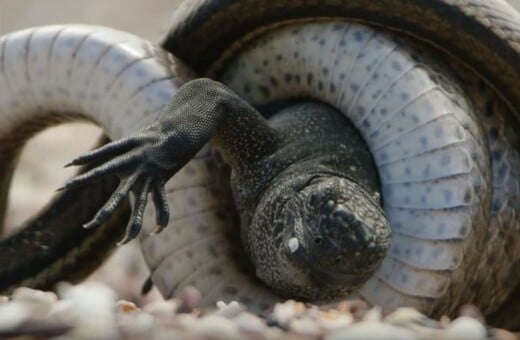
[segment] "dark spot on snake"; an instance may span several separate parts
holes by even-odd
[[[269,60],[265,59],[264,59],[262,65],[263,63],[264,68],[265,67],[269,65]]]
[[[485,107],[484,114],[489,117],[490,116],[492,116],[494,112],[494,104],[493,100],[490,100],[486,102]]]
[[[440,164],[442,166],[446,166],[450,164],[451,162],[451,156],[449,155],[444,155],[441,157]]]
[[[334,24],[333,26],[333,30],[336,31],[341,30],[343,26],[342,24]]]
[[[392,61],[391,65],[392,69],[394,69],[396,71],[400,71],[402,70],[402,66],[401,65],[398,61],[394,60],[395,61]]]
[[[295,77],[295,81],[298,85],[299,84],[301,79],[299,74],[297,74],[293,77]]]
[[[335,84],[331,83],[330,86],[330,90],[329,88],[330,93],[335,93],[336,89],[336,88]]]
[[[321,91],[323,90],[323,83],[324,82],[320,81],[318,83],[318,90]]]
[[[357,92],[359,90],[360,86],[357,84],[353,84],[352,83],[351,88],[353,92]]]
[[[293,57],[296,59],[300,58],[299,57],[299,52],[298,51],[294,51],[293,53]]]
[[[345,47],[346,45],[346,44],[345,40],[341,40],[339,44],[341,47]]]
[[[380,113],[383,117],[384,116],[386,115],[388,111],[387,108],[384,108],[380,109]]]
[[[325,39],[320,39],[319,44],[319,45],[323,47],[325,45],[326,41]]]
[[[270,96],[270,89],[267,87],[262,85],[261,84],[258,88],[260,92],[263,96],[268,97]]]
[[[495,127],[491,128],[490,128],[488,132],[488,137],[490,141],[495,141],[498,137],[498,129]]]
[[[278,87],[278,80],[275,78],[271,76],[269,79],[270,84],[274,87],[276,87],[274,88]]]
[[[245,94],[249,94],[251,92],[251,88],[249,84],[244,84],[243,89],[243,90]]]
[[[283,55],[281,54],[277,54],[275,58],[277,61],[281,61],[283,59]]]
[[[357,32],[354,32],[354,37],[357,42],[361,42],[363,40],[363,36],[364,36],[363,32],[359,31],[355,31]]]
[[[306,80],[307,78],[307,84],[310,85],[312,84],[313,78],[313,74],[309,72],[307,75]]]
[[[420,140],[422,146],[427,146],[428,142],[427,138],[425,137],[421,137]]]
[[[404,92],[400,95],[401,100],[406,101],[409,99],[410,95],[408,93]]]
[[[491,157],[493,161],[500,161],[501,158],[503,154],[502,150],[498,149],[496,149],[491,151]]]
[[[328,75],[329,73],[329,69],[327,67],[323,67],[322,69],[322,73],[325,75]]]
[[[187,250],[189,251],[186,251],[186,257],[191,259],[192,257],[193,259],[193,252],[191,250]]]
[[[293,75],[288,73],[286,75],[285,73],[284,79],[287,84],[288,84],[292,81],[293,77]]]

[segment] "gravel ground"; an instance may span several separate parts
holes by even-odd
[[[196,308],[197,292],[188,289],[178,300],[163,302],[156,291],[144,298],[137,295],[146,276],[146,270],[134,244],[120,248],[113,258],[91,278],[89,283],[73,288],[63,285],[59,290],[59,298],[54,294],[21,289],[12,298],[0,297],[0,338],[25,333],[41,336],[68,335],[60,338],[96,338],[96,334],[116,338],[186,338],[235,338],[246,335],[255,338],[279,338],[283,336],[314,338],[357,338],[384,334],[384,338],[411,338],[417,336],[424,338],[459,338],[463,335],[476,339],[492,336],[507,339],[510,333],[488,329],[480,323],[481,317],[470,305],[461,311],[461,317],[451,322],[446,317],[436,322],[408,309],[399,310],[391,314],[386,314],[377,309],[369,309],[361,302],[344,302],[329,309],[307,306],[291,301],[278,305],[260,318],[235,304],[221,304],[212,312]],[[156,42],[165,31],[168,18],[179,0],[155,0],[151,6],[149,1],[101,0],[78,1],[64,0],[0,0],[0,34],[36,25],[64,23],[82,23],[103,25],[132,32]],[[29,143],[22,156],[14,181],[6,224],[11,229],[40,208],[71,173],[61,166],[75,156],[91,148],[100,133],[96,127],[84,124],[69,124],[42,132]],[[511,0],[514,6],[520,10],[520,0]]]

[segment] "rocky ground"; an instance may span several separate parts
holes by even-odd
[[[211,311],[196,308],[198,292],[189,289],[177,300],[164,302],[155,291],[145,297],[139,296],[140,287],[147,274],[135,243],[118,249],[114,257],[90,279],[90,283],[74,288],[63,285],[58,291],[59,297],[53,294],[23,289],[16,292],[11,300],[0,296],[0,337],[31,334],[37,337],[81,338],[187,338],[236,338],[246,335],[253,338],[266,339],[285,337],[302,338],[366,338],[367,336],[406,339],[415,337],[457,339],[464,335],[468,338],[479,339],[490,337],[511,338],[512,334],[487,328],[481,322],[481,318],[476,310],[469,306],[461,311],[461,317],[451,321],[446,318],[437,321],[431,320],[410,309],[402,309],[390,314],[383,313],[377,308],[370,309],[361,302],[342,302],[331,309],[308,306],[291,301],[278,305],[260,317],[250,313],[237,304],[220,304]],[[36,25],[63,23],[83,23],[104,25],[132,32],[157,42],[165,31],[168,19],[178,0],[154,0],[152,6],[149,1],[103,0],[80,1],[60,0],[0,0],[0,34]],[[40,208],[72,172],[61,167],[73,157],[91,148],[101,132],[96,128],[85,124],[70,124],[45,131],[30,142],[23,154],[14,181],[6,223],[10,230]],[[520,0],[511,1],[520,9]]]

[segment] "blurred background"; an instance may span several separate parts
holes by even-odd
[[[86,1],[68,0],[0,0],[0,35],[16,30],[38,25],[76,23],[103,25],[133,33],[153,41],[158,41],[166,31],[171,14],[181,0],[156,0],[152,1],[140,0],[90,0]],[[73,174],[74,169],[64,169],[63,166],[74,157],[87,151],[92,147],[100,134],[99,129],[91,125],[78,123],[64,125],[44,131],[30,141],[25,149],[16,173],[10,195],[10,202],[6,225],[11,229],[35,212],[47,202],[55,189],[61,186],[65,180]],[[103,279],[113,285],[121,293],[121,298],[138,299],[137,294],[146,275],[139,252],[135,252],[135,244],[118,249],[115,257],[93,277],[97,279]],[[509,0],[515,7],[520,10],[520,0]],[[152,298],[158,293],[153,293]]]

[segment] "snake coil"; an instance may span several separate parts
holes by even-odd
[[[260,0],[234,1],[188,1],[176,13],[172,29],[163,45],[198,73],[218,78],[255,106],[287,98],[313,97],[338,108],[355,124],[372,150],[382,184],[382,200],[393,229],[392,245],[381,267],[357,294],[370,302],[389,308],[410,305],[430,314],[451,313],[462,303],[477,302],[486,314],[496,310],[520,282],[520,244],[519,223],[520,163],[518,131],[520,28],[520,16],[503,1],[415,1],[388,0],[372,4],[360,1],[280,1],[275,4]],[[8,178],[19,143],[32,133],[53,113],[58,117],[86,117],[101,124],[111,138],[120,138],[150,121],[182,82],[192,77],[183,65],[132,36],[85,26],[54,26],[15,33],[0,39],[0,109],[4,123],[0,128],[1,147],[7,156],[2,171]],[[238,299],[252,304],[277,298],[237,267],[230,237],[237,225],[227,181],[228,170],[215,153],[207,146],[168,183],[167,190],[174,211],[168,228],[158,237],[141,236],[142,248],[156,284],[164,296],[171,296],[187,285],[194,285],[204,293],[205,304],[220,299]],[[145,227],[153,229],[153,214],[147,209]],[[176,67],[182,70],[180,79],[175,77]]]

